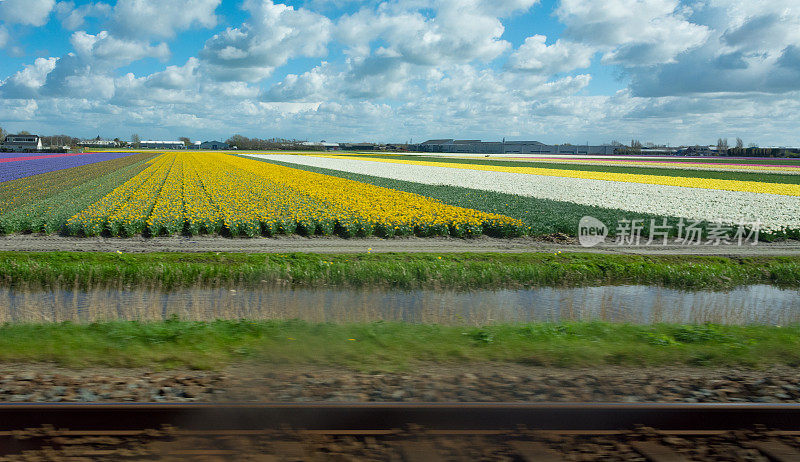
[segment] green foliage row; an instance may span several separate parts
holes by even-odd
[[[800,287],[800,257],[725,258],[721,257],[614,255],[606,254],[570,253],[479,254],[459,253],[263,254],[221,253],[157,253],[125,254],[93,252],[50,252],[36,253],[0,252],[0,286],[30,285],[41,286],[64,285],[83,287],[123,284],[157,286],[166,288],[242,284],[287,283],[298,286],[371,286],[405,288],[430,287],[465,288],[508,288],[542,286],[621,284],[655,284],[679,288],[723,288],[749,284],[772,284],[789,287]]]
[[[642,325],[599,323],[547,323],[496,325],[470,328],[449,326],[393,323],[345,324],[317,324],[298,321],[234,321],[188,322],[174,319],[162,322],[117,322],[86,324],[7,324],[0,327],[0,362],[51,362],[72,367],[91,366],[213,369],[239,362],[255,361],[259,363],[308,364],[343,367],[372,371],[408,369],[420,364],[462,364],[472,362],[492,362],[564,367],[600,367],[604,365],[645,366],[673,365],[766,368],[777,365],[800,366],[800,326]]]

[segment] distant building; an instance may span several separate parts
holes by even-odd
[[[148,140],[146,141],[142,141],[139,143],[139,147],[145,149],[185,149],[186,147],[184,141],[166,141]]]
[[[718,155],[717,146],[691,146],[683,149],[678,150],[676,154],[680,156],[714,156]]]
[[[7,135],[4,142],[0,146],[0,150],[14,152],[28,152],[39,151],[43,149],[42,138],[36,135]]]
[[[331,151],[340,150],[340,143],[334,143],[322,141],[320,142],[303,142],[301,145],[311,147],[319,147],[326,151]]]
[[[207,141],[200,143],[198,149],[207,150],[229,150],[230,146],[226,143],[219,141]]]
[[[453,139],[435,139],[433,140],[429,140],[417,145],[417,150],[427,152],[445,152],[443,147],[447,146],[452,145],[454,141]]]
[[[379,150],[379,148],[376,144],[370,143],[339,143],[339,149],[343,150],[358,151],[372,151]]]
[[[653,148],[641,148],[640,151],[642,155],[675,155],[679,149],[674,148],[664,147],[655,147]]]
[[[91,140],[84,140],[78,143],[79,146],[91,148],[114,148],[119,147],[119,143],[115,141],[111,140],[103,140],[93,139]]]
[[[536,141],[518,141],[484,142],[477,140],[436,139],[426,141],[410,148],[424,152],[452,153],[499,154],[513,153],[526,154],[558,154],[591,155],[614,154],[617,147],[609,145],[590,146],[586,145],[549,145]]]

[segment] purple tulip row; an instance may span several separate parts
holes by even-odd
[[[133,152],[103,152],[101,153],[89,153],[77,156],[59,157],[40,159],[21,160],[8,162],[0,162],[0,182],[4,182],[17,179],[50,172],[75,167],[81,166],[128,156],[134,154]],[[16,153],[17,154],[6,155],[0,156],[0,160],[19,157],[34,156]]]

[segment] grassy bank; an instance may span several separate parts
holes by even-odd
[[[473,254],[468,253],[438,254],[402,253],[374,254],[319,254],[161,253],[125,254],[93,252],[48,252],[40,253],[0,252],[0,283],[6,286],[69,285],[81,288],[103,285],[145,285],[166,288],[208,286],[222,286],[230,284],[274,284],[302,286],[378,286],[398,288],[505,288],[541,286],[621,284],[655,284],[678,288],[723,288],[749,284],[771,284],[788,287],[800,287],[800,257],[762,257],[740,258],[689,256],[652,256],[575,253]]]
[[[260,363],[307,364],[348,367],[363,370],[403,370],[418,364],[462,364],[470,362],[494,362],[567,367],[614,365],[643,366],[673,365],[766,367],[778,365],[800,366],[800,326],[778,327],[755,326],[679,325],[640,326],[599,323],[521,324],[473,328],[387,323],[359,324],[311,324],[298,321],[260,322],[237,321],[187,322],[174,320],[154,323],[118,322],[85,325],[67,324],[3,325],[0,329],[0,362],[52,362],[69,367],[87,367],[91,366],[212,369],[243,361],[256,361]]]

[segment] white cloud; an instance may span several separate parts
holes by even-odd
[[[316,67],[311,70],[300,75],[288,74],[282,81],[271,88],[261,98],[266,101],[317,101],[332,97],[330,93],[325,90],[330,88],[331,73],[329,64],[324,61],[321,65]]]
[[[704,44],[681,55],[673,62],[652,69],[632,70],[631,75],[631,89],[636,96],[655,97],[677,95],[715,94],[722,93],[733,94],[784,93],[800,90],[800,66],[792,66],[795,51],[800,44],[800,4],[778,0],[774,2],[749,5],[722,0],[716,0],[697,5],[693,17],[715,27],[710,29],[710,37]]]
[[[96,67],[107,68],[117,68],[147,57],[165,59],[169,57],[169,50],[165,42],[154,46],[144,42],[115,38],[106,31],[102,31],[94,36],[83,31],[79,31],[72,34],[70,41],[79,57],[91,63]]]
[[[365,8],[351,15],[344,16],[337,24],[337,38],[350,47],[348,53],[352,56],[366,57],[370,52],[370,44],[378,40],[387,43],[385,50],[412,64],[431,66],[453,63],[466,63],[474,61],[490,62],[511,47],[510,43],[501,39],[505,29],[497,15],[532,5],[536,2],[514,1],[495,3],[476,0],[444,0],[437,3],[434,17],[429,17],[415,9],[398,9],[396,5],[380,4],[376,10]]]
[[[548,75],[558,73],[571,71],[575,69],[586,68],[590,66],[594,50],[590,47],[582,44],[559,40],[551,45],[546,45],[546,36],[540,35],[526,38],[525,42],[511,55],[508,65],[511,69],[544,74]]]
[[[31,65],[27,65],[0,85],[0,92],[7,98],[27,98],[34,97],[59,99],[64,98],[81,98],[89,100],[102,100],[112,98],[116,91],[116,78],[112,75],[115,69],[145,57],[167,58],[170,53],[165,43],[153,46],[143,42],[115,38],[105,31],[92,35],[80,30],[72,34],[70,42],[76,51],[59,58],[39,58]]]
[[[84,26],[86,17],[104,17],[110,14],[112,9],[110,5],[102,2],[86,4],[76,7],[73,1],[59,1],[55,7],[56,13],[64,28],[71,30],[76,30]]]
[[[23,69],[14,74],[0,84],[0,91],[4,98],[13,98],[17,99],[34,97],[40,88],[44,85],[47,75],[55,68],[58,58],[53,57],[49,58],[39,58],[35,60],[33,64],[24,66]]]
[[[49,16],[55,5],[55,0],[5,0],[0,3],[0,20],[9,24],[19,24],[35,26],[41,26],[47,23]]]
[[[55,98],[83,98],[95,100],[109,99],[114,94],[114,80],[109,74],[96,71],[90,62],[74,53],[70,53],[58,59],[54,67],[47,75],[43,85],[39,88],[39,96]]]
[[[201,86],[201,90],[202,94],[214,98],[220,98],[225,101],[238,100],[243,100],[247,99],[252,100],[257,98],[260,92],[258,87],[252,86],[245,82],[226,82],[204,81]]]
[[[197,76],[198,60],[195,58],[190,58],[184,66],[169,66],[163,71],[153,74],[147,78],[149,85],[156,88],[171,89],[185,89],[196,86],[197,80]]]
[[[0,101],[0,119],[4,121],[26,121],[24,122],[35,120],[39,106],[35,100],[31,99],[14,99],[14,100]]]
[[[626,66],[647,66],[675,61],[676,56],[705,43],[709,35],[708,27],[690,22],[677,0],[563,0],[555,13],[567,27],[565,34],[567,38],[593,46],[605,52],[603,62],[609,64],[620,64]]]
[[[355,6],[356,12],[341,15],[327,2],[311,1],[294,8],[267,0],[245,0],[243,7],[251,17],[208,38],[198,56],[164,66],[151,74],[119,74],[120,67],[147,57],[169,58],[168,42],[181,30],[216,26],[218,0],[121,0],[115,5],[64,0],[54,7],[58,17],[75,51],[60,58],[29,58],[28,64],[0,83],[0,119],[11,121],[15,129],[124,137],[135,131],[146,137],[225,137],[237,132],[251,136],[286,136],[311,139],[394,141],[435,137],[538,139],[544,142],[599,142],[640,137],[643,141],[700,143],[713,142],[720,136],[772,144],[791,144],[800,120],[800,14],[797,0],[774,0],[764,3],[729,0],[705,0],[687,5],[674,0],[562,0],[553,17],[563,21],[564,33],[546,38],[535,26],[519,25],[536,0],[394,0],[383,2],[339,0],[338,5]],[[593,76],[584,71],[598,54],[608,73],[620,73],[631,85],[612,95],[592,95],[588,88]],[[306,68],[278,75],[270,87],[260,82],[297,57],[319,58]],[[14,24],[0,22],[0,47],[16,45]],[[514,51],[508,41],[522,31],[528,38]],[[344,50],[344,57],[328,56],[327,48]],[[87,18],[99,18],[104,30],[96,30]],[[0,0],[0,14],[8,14],[8,0]],[[46,22],[52,7],[36,19]],[[43,5],[48,3],[30,0],[23,5]]]
[[[215,11],[222,0],[118,0],[112,13],[116,26],[114,32],[126,36],[143,38],[151,37],[171,38],[178,32],[194,27],[210,28],[216,26],[218,20]]]
[[[276,67],[282,66],[291,58],[303,56],[318,57],[326,54],[326,47],[330,39],[331,21],[325,17],[302,8],[297,9],[281,4],[276,4],[269,0],[246,0],[242,7],[251,13],[250,19],[240,27],[227,29],[208,40],[200,53],[200,57],[207,65],[207,72],[220,81],[258,81],[270,75]]]
[[[539,2],[539,0],[484,0],[477,4],[479,8],[487,13],[496,15],[500,17],[504,17],[513,13],[523,12],[528,10],[533,6]]]

